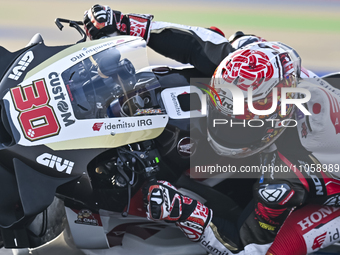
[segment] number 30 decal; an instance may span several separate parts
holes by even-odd
[[[15,108],[20,112],[18,119],[24,134],[27,139],[34,141],[56,135],[60,132],[60,126],[54,112],[52,107],[48,105],[50,98],[48,93],[46,87],[44,79],[35,81],[32,85],[23,87],[19,86],[11,89],[11,92]]]

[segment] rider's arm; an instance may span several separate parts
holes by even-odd
[[[214,218],[212,210],[207,207],[198,201],[186,196],[182,194],[173,186],[169,183],[164,181],[158,181],[158,182],[147,187],[144,190],[145,201],[147,202],[147,217],[151,220],[164,220],[168,222],[174,222],[191,241],[195,242],[199,242],[204,249],[211,254],[256,255],[263,255],[271,245],[269,243],[260,245],[252,243],[249,244],[244,247],[240,247],[231,240],[225,236],[225,231],[221,231],[221,229],[229,228],[232,224],[227,224],[224,219],[220,219]],[[231,231],[228,231],[228,237]]]
[[[149,42],[148,46],[160,54],[173,59],[182,63],[188,63],[192,65],[200,71],[208,76],[212,76],[216,68],[219,64],[228,54],[234,50],[233,48],[226,38],[214,31],[200,27],[194,27],[170,23],[164,22],[152,22]]]
[[[124,15],[120,12],[111,10],[109,6],[103,6],[95,5],[89,10],[85,12],[84,20],[85,28],[90,39],[97,39],[106,36],[114,36],[118,34],[126,35],[139,36],[144,38],[148,42],[148,46],[163,56],[168,57],[185,64],[189,63],[207,76],[212,76],[216,68],[219,64],[230,52],[234,51],[234,49],[226,38],[219,33],[205,28],[188,26],[163,22],[152,22],[153,15],[130,14]]]

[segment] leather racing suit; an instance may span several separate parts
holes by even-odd
[[[282,254],[305,254],[327,246],[340,239],[338,227],[340,211],[334,206],[339,206],[340,182],[335,175],[339,168],[339,163],[336,157],[340,151],[339,142],[339,112],[340,92],[334,88],[310,71],[302,69],[301,78],[307,81],[301,85],[312,93],[312,98],[305,107],[313,112],[313,116],[306,116],[298,110],[295,117],[297,124],[295,128],[286,129],[272,146],[259,154],[261,164],[273,167],[282,165],[291,170],[287,173],[273,171],[264,172],[255,184],[253,190],[254,199],[250,215],[236,228],[240,235],[230,237],[230,223],[213,216],[206,222],[204,231],[198,240],[205,249],[212,254],[224,255],[229,254]],[[211,77],[219,64],[227,55],[235,50],[229,41],[217,32],[208,29],[161,22],[151,22],[148,46],[162,55],[183,63],[188,63],[207,77]],[[294,238],[288,237],[293,233]],[[305,204],[319,204],[305,206]]]

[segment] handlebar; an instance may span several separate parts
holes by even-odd
[[[82,21],[74,21],[66,19],[60,18],[56,18],[55,23],[60,30],[61,32],[64,26],[61,24],[64,23],[68,23],[70,27],[72,27],[76,29],[80,34],[82,37],[83,38],[75,43],[85,42],[87,37],[85,31],[79,26],[84,25]]]

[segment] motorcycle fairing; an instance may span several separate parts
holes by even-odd
[[[2,47],[0,47],[0,78],[2,78],[10,67],[13,61],[14,62],[23,51],[24,53],[24,49],[22,49],[16,52],[12,53],[10,52],[6,49]]]
[[[193,100],[193,96],[197,96],[200,105],[203,97],[203,92],[198,88],[194,86],[181,86],[183,87],[168,88],[163,90],[161,94],[166,109],[168,114],[171,119],[198,118],[206,116],[200,110],[194,109],[190,109],[190,102],[189,105],[189,109],[184,111],[181,102],[179,101],[179,97],[184,95],[188,95],[188,101]]]
[[[145,43],[142,39],[128,36],[120,37],[79,44],[65,49],[42,63],[30,71],[19,85],[11,89],[4,97],[7,102],[7,112],[11,115],[11,129],[20,134],[15,143],[25,146],[34,146],[44,144],[54,150],[97,148],[115,148],[130,143],[152,139],[161,134],[168,121],[168,116],[164,114],[136,116],[130,116],[111,118],[92,116],[87,116],[80,118],[75,115],[75,107],[72,100],[75,95],[63,75],[77,65],[83,65],[87,59],[95,58],[97,54],[109,49],[118,49],[122,59],[126,59],[133,64],[137,74],[140,69],[148,65],[146,56]],[[83,91],[85,83],[81,85]],[[91,77],[90,83],[95,78]],[[131,96],[135,96],[138,91]]]
[[[54,178],[40,173],[18,159],[14,158],[13,160],[14,164],[14,169],[15,175],[6,169],[7,168],[0,167],[3,183],[2,181],[1,189],[5,192],[9,192],[9,195],[0,200],[1,208],[0,227],[5,228],[9,228],[16,224],[24,222],[26,219],[39,213],[52,203],[57,187],[76,178],[77,177],[58,178]]]

